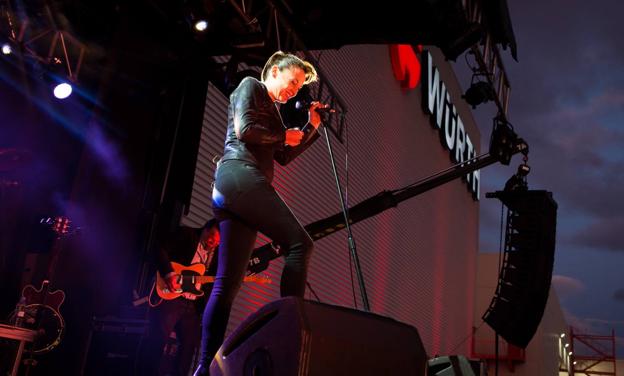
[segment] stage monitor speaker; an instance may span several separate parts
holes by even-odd
[[[495,295],[483,318],[496,332],[509,343],[524,349],[533,337],[542,318],[549,294],[554,259],[557,205],[550,192],[539,190],[537,191],[523,191],[499,192],[495,195],[508,207],[504,260]]]
[[[210,371],[211,376],[225,375],[230,376],[275,376],[386,375],[426,375],[427,356],[417,330],[411,326],[386,317],[346,308],[306,301],[292,297],[278,300],[263,307],[246,319],[225,341],[211,364]]]

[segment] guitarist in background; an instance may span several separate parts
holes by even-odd
[[[213,284],[204,284],[200,287],[204,293],[203,297],[188,293],[182,293],[180,297],[170,300],[163,300],[149,311],[149,321],[150,325],[148,335],[143,343],[141,353],[141,374],[148,375],[163,375],[167,371],[162,357],[164,348],[173,329],[179,342],[177,354],[171,374],[176,375],[188,375],[195,349],[199,343],[201,335],[201,315]],[[181,226],[163,241],[156,254],[156,264],[159,275],[163,278],[169,291],[179,291],[182,287],[179,281],[179,275],[174,272],[172,267],[171,262],[187,265],[200,263],[205,265],[207,270],[206,275],[214,275],[216,271],[217,248],[220,240],[219,228],[216,219],[211,219],[201,228],[193,228]]]

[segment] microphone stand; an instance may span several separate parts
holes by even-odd
[[[331,144],[329,137],[329,133],[326,126],[321,122],[322,129],[323,128],[330,158],[335,179],[338,193],[344,218],[344,221],[348,236],[348,243],[355,267],[361,294],[364,311],[370,312],[370,308],[368,300],[363,277],[356,249],[356,245],[351,230],[349,216],[345,203],[340,183]]]

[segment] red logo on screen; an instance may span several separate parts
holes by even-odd
[[[389,45],[389,49],[393,73],[395,77],[400,83],[403,89],[414,89],[420,83],[421,69],[421,65],[417,55],[422,51],[422,45],[417,45],[416,48],[417,52],[412,45],[402,44]]]

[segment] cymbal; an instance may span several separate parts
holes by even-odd
[[[13,170],[24,166],[30,162],[31,158],[31,152],[27,150],[23,149],[9,148],[4,149],[0,149],[0,172],[5,172]]]

